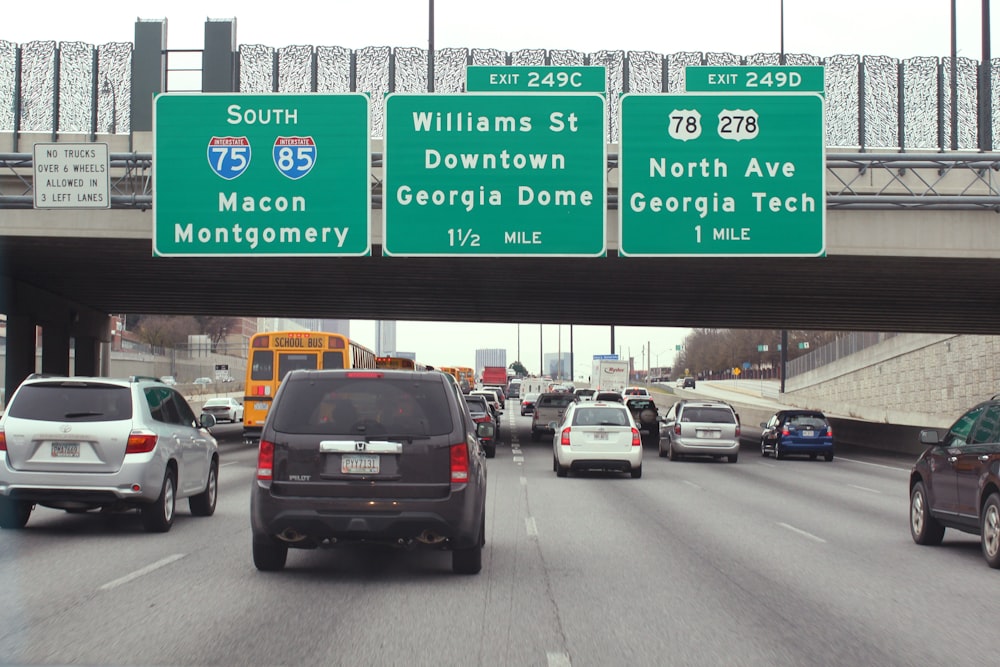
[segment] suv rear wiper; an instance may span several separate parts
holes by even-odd
[[[66,413],[63,418],[74,418],[92,416],[101,416],[105,414],[102,412],[77,412],[73,413]]]

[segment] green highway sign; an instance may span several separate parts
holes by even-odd
[[[383,176],[383,252],[387,255],[412,256],[602,256],[606,254],[606,126],[605,99],[599,94],[432,94],[391,94],[386,98]]]
[[[530,92],[534,93],[549,92],[606,92],[606,69],[602,66],[468,66],[466,70],[466,92]]]
[[[825,160],[823,98],[818,94],[744,94],[725,95],[695,94],[626,95],[622,98],[619,152],[619,253],[630,256],[819,256],[825,253]]]
[[[310,255],[361,256],[370,254],[371,185],[370,120],[368,97],[362,94],[226,94],[160,94],[154,100],[153,221],[153,254],[160,256],[287,256]]]
[[[685,70],[685,92],[707,92],[724,93],[739,92],[804,93],[812,92],[825,94],[825,69],[821,66],[687,66]]]

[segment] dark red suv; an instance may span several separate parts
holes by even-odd
[[[941,544],[946,527],[981,536],[982,553],[991,568],[1000,568],[1000,396],[995,396],[990,400],[976,405],[957,420],[942,440],[936,430],[922,430],[919,440],[928,447],[917,460],[910,474],[910,528],[913,539],[917,544],[936,545]]]

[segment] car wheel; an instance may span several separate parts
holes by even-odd
[[[496,447],[495,443],[488,445],[484,445],[484,449],[486,458],[491,459],[495,457],[496,453]]]
[[[992,568],[1000,568],[1000,494],[992,493],[987,499],[983,507],[981,522],[981,543],[983,554],[988,565]]]
[[[214,512],[217,504],[218,488],[218,462],[214,458],[211,463],[206,486],[203,492],[189,498],[189,507],[192,515],[199,516],[211,516]]]
[[[834,453],[831,451],[832,452],[827,452],[824,456],[825,462],[829,462],[833,461],[834,457]]]
[[[482,546],[485,540],[485,520],[481,521],[480,534],[475,546],[463,549],[454,549],[452,552],[452,569],[455,574],[477,574],[481,571],[482,565]]]
[[[640,465],[639,467],[633,468],[630,472],[632,478],[637,479],[642,477],[642,468]]]
[[[761,456],[764,457],[768,457],[769,455],[765,447],[765,444],[762,440],[761,445]]]
[[[34,506],[31,502],[12,499],[5,497],[0,497],[0,528],[5,529],[21,529],[25,527]]]
[[[569,467],[560,465],[556,459],[555,464],[555,469],[558,477],[567,477],[569,472]]]
[[[658,454],[661,458],[666,456],[666,452],[663,448],[662,443],[662,439],[658,444]]]
[[[165,474],[161,492],[155,502],[141,506],[141,516],[144,527],[148,532],[166,532],[170,530],[174,517],[176,494],[175,496],[176,482],[175,474],[172,469],[168,468]]]
[[[738,454],[733,454],[735,455],[729,455],[728,458],[728,462],[731,463],[737,463],[738,459]]]
[[[668,446],[668,456],[671,461],[676,461],[679,459],[679,455],[675,451],[672,445],[671,441]]]
[[[256,568],[261,571],[279,571],[284,568],[287,559],[288,547],[269,541],[261,541],[253,540],[252,545],[253,560]]]
[[[779,443],[775,443],[774,448],[774,454],[776,460],[781,460],[785,458],[785,455]]]
[[[911,535],[915,543],[923,545],[939,545],[942,541],[946,528],[931,515],[925,487],[923,482],[918,481],[914,486],[911,492],[910,507],[910,525]]]

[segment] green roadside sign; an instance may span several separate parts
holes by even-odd
[[[606,68],[602,66],[467,66],[466,71],[466,92],[530,92],[534,93],[589,92],[606,92]]]
[[[386,98],[383,176],[383,253],[395,256],[602,256],[606,254],[606,118],[604,97],[598,94],[465,94],[456,95],[434,94],[391,94]]]
[[[737,92],[782,93],[825,93],[825,69],[821,66],[687,66],[685,70],[685,91],[692,92],[726,93]]]
[[[822,96],[815,94],[698,94],[626,95],[622,98],[619,155],[619,253],[629,256],[819,256],[825,253],[825,155]]]
[[[371,187],[370,182],[370,119],[368,98],[362,94],[171,94],[159,94],[154,101],[153,220],[153,254],[159,256],[361,256],[370,254]]]

